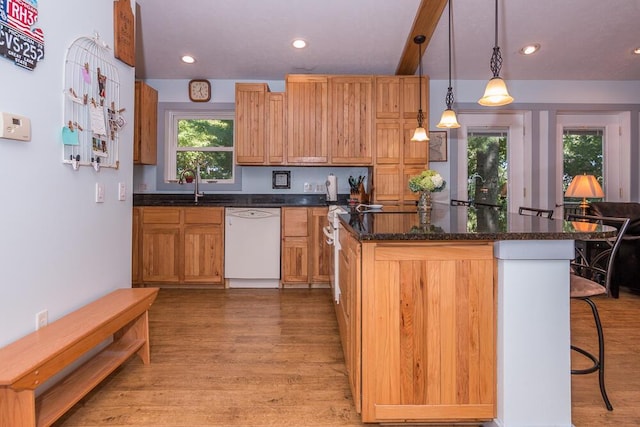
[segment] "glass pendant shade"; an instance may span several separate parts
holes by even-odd
[[[415,129],[413,136],[412,135],[411,141],[416,141],[420,142],[429,140],[427,133],[424,127],[420,126]]]
[[[487,84],[484,95],[478,102],[480,105],[487,106],[502,106],[513,102],[513,98],[509,94],[505,83],[503,79],[499,77],[493,77]]]
[[[458,123],[456,114],[454,110],[450,109],[445,109],[441,117],[440,122],[436,126],[439,128],[459,128],[460,124]]]

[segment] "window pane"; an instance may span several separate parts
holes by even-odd
[[[467,164],[468,190],[468,199],[476,202],[487,203],[506,207],[507,201],[507,136],[497,136],[486,132],[480,133],[470,132],[468,136],[468,160]]]
[[[177,154],[177,161],[176,176],[180,175],[181,171],[188,169],[195,169],[196,162],[199,162],[201,166],[200,176],[202,180],[228,180],[233,178],[233,152],[229,151],[220,152],[186,151],[179,151]]]
[[[180,119],[178,122],[178,147],[190,147],[194,148],[201,147],[233,147],[233,120],[205,119]]]
[[[563,193],[564,193],[574,176],[583,174],[594,175],[602,187],[605,188],[603,180],[603,133],[602,129],[565,129],[563,136]],[[564,203],[570,205],[577,203],[577,199],[565,199]]]

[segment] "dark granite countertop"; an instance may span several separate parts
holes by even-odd
[[[487,241],[510,240],[577,240],[596,239],[615,236],[615,228],[607,226],[596,226],[594,230],[580,231],[581,225],[560,219],[553,219],[509,213],[489,208],[471,208],[434,204],[429,223],[421,223],[419,215],[414,207],[406,209],[402,212],[385,211],[386,207],[381,210],[361,212],[352,209],[350,213],[340,215],[341,223],[361,241],[397,241],[438,240],[442,241],[461,240],[483,240]]]
[[[173,194],[165,193],[146,193],[142,194],[134,194],[133,199],[133,207],[146,206],[167,206],[190,207],[198,206],[207,207],[282,207],[297,206],[304,207],[327,206],[335,202],[327,202],[325,194],[211,194],[207,194],[199,199],[198,204],[194,203],[194,197],[193,193],[177,193]],[[348,195],[339,195],[337,203],[343,204],[347,203]]]

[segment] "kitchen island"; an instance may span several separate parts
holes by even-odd
[[[570,328],[569,319],[569,261],[574,255],[574,240],[610,236],[616,232],[607,226],[583,234],[570,222],[507,213],[488,208],[478,209],[435,205],[428,223],[421,223],[417,212],[372,211],[364,213],[354,211],[340,216],[340,300],[336,307],[347,368],[355,404],[364,422],[394,423],[401,422],[465,423],[480,422],[497,426],[571,426]]]

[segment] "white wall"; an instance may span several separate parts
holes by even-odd
[[[47,308],[51,321],[119,287],[130,287],[131,219],[131,191],[127,192],[127,201],[117,201],[117,184],[124,181],[129,191],[132,187],[132,154],[134,95],[133,91],[134,69],[113,58],[118,70],[121,90],[120,99],[128,124],[120,133],[120,169],[103,169],[98,173],[88,166],[76,171],[62,163],[61,129],[63,125],[63,93],[65,58],[69,45],[80,36],[92,36],[97,31],[102,39],[113,47],[113,0],[66,0],[62,2],[48,1],[38,3],[39,19],[36,26],[43,29],[45,36],[45,57],[32,72],[21,68],[0,56],[0,72],[2,87],[0,94],[0,110],[31,117],[32,140],[26,143],[0,138],[0,287],[0,347],[34,330],[36,313]],[[95,204],[95,184],[104,183],[106,192],[104,204]]]

